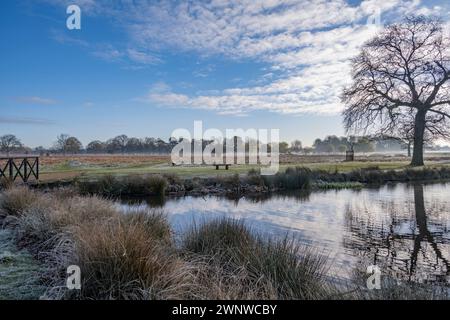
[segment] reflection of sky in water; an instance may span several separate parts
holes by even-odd
[[[426,227],[419,229],[415,201],[418,196],[412,186],[400,184],[356,191],[350,190],[315,192],[307,199],[283,196],[275,196],[259,202],[241,197],[238,201],[214,196],[170,199],[164,204],[164,210],[168,215],[170,221],[178,234],[193,223],[201,223],[210,219],[225,216],[244,220],[255,231],[266,235],[279,236],[291,235],[303,243],[314,246],[334,259],[333,273],[346,274],[358,261],[367,264],[376,259],[377,264],[385,265],[396,272],[411,273],[411,264],[418,272],[447,273],[433,251],[437,248],[444,258],[450,259],[449,249],[450,237],[450,184],[441,184],[427,185],[423,187],[423,202],[426,213]],[[415,241],[424,230],[429,230],[421,241]],[[419,253],[415,250],[419,245]]]

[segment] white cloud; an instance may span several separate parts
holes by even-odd
[[[269,64],[272,75],[254,79],[253,86],[229,88],[216,93],[188,96],[166,88],[153,89],[144,99],[150,103],[163,106],[207,109],[223,114],[246,114],[255,110],[264,110],[286,114],[299,114],[307,112],[323,114],[337,114],[342,108],[338,99],[343,86],[350,82],[349,60],[358,53],[360,46],[377,32],[379,26],[366,22],[390,22],[411,13],[434,14],[438,12],[448,14],[448,4],[443,0],[441,6],[428,6],[419,0],[365,0],[357,5],[350,5],[346,0],[240,0],[228,1],[222,0],[182,2],[176,1],[155,2],[151,1],[122,1],[118,7],[108,1],[98,1],[94,4],[85,0],[90,11],[114,16],[126,29],[130,36],[128,52],[108,52],[113,56],[125,55],[130,59],[144,63],[153,63],[154,52],[163,49],[173,49],[180,52],[194,52],[201,56],[223,56],[229,59],[254,60]],[[193,76],[206,76],[215,70],[197,70]]]
[[[52,105],[57,103],[57,101],[53,99],[36,96],[24,96],[22,97],[17,97],[16,100],[21,103],[31,104],[38,105]]]
[[[139,51],[135,49],[128,49],[127,52],[128,57],[133,61],[142,64],[157,64],[162,62],[163,61],[154,55],[141,51]]]

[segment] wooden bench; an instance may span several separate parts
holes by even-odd
[[[216,169],[216,170],[220,170],[219,169],[220,166],[224,166],[226,171],[227,170],[228,170],[231,165],[232,164],[214,164],[214,165]]]

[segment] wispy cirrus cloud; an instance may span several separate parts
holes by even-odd
[[[21,103],[36,105],[53,105],[57,103],[57,101],[53,99],[36,96],[23,96],[19,97],[15,97],[14,100]]]
[[[54,121],[47,119],[38,118],[26,117],[6,117],[0,116],[0,123],[3,124],[9,124],[30,125],[50,125],[54,124]]]

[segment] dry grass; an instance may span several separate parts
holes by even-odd
[[[41,281],[47,288],[44,297],[51,299],[75,298],[80,299],[296,299],[308,299],[324,297],[321,275],[323,271],[321,260],[304,252],[291,241],[276,242],[264,240],[255,235],[240,222],[226,219],[214,221],[191,230],[185,238],[180,248],[175,245],[172,232],[165,215],[157,211],[137,210],[125,213],[119,211],[113,202],[94,196],[84,197],[74,194],[72,190],[65,190],[55,193],[43,193],[22,188],[11,188],[3,194],[0,206],[2,212],[9,217],[4,220],[15,232],[16,242],[22,247],[26,247],[43,266],[41,273]],[[82,290],[75,294],[65,288],[66,267],[73,264],[80,266],[82,273]]]
[[[60,166],[64,165],[69,161],[74,161],[86,165],[104,166],[127,165],[137,165],[157,163],[170,162],[170,154],[166,155],[114,155],[105,154],[101,155],[69,155],[65,156],[61,155],[43,156],[40,158],[42,166]]]
[[[78,263],[84,275],[80,297],[86,299],[178,299],[187,298],[192,287],[193,280],[192,273],[186,262],[177,257],[176,253],[166,243],[164,234],[152,232],[161,225],[161,221],[153,218],[145,220],[145,224],[140,223],[142,218],[124,220],[120,218],[114,218],[95,225],[84,224],[78,231],[76,238],[78,258]],[[151,226],[152,222],[156,222],[158,226]]]
[[[1,196],[0,207],[0,215],[10,215],[17,216],[21,214],[24,210],[28,208],[32,205],[38,202],[40,198],[40,194],[24,186],[14,187],[12,186],[3,191]]]
[[[261,238],[253,233],[240,221],[223,218],[205,224],[199,227],[195,226],[188,232],[183,242],[185,251],[197,258],[201,258],[206,262],[208,273],[203,275],[202,282],[211,284],[207,288],[212,291],[217,299],[229,298],[238,299],[322,299],[327,297],[331,291],[326,285],[323,277],[326,272],[326,260],[321,256],[312,253],[308,250],[300,246],[293,240],[285,239],[281,241]]]
[[[140,196],[155,195],[164,195],[168,183],[165,177],[158,174],[153,174],[151,175],[129,175],[121,178],[111,175],[105,175],[95,179],[80,179],[75,181],[75,185],[78,191],[83,194],[97,194],[105,196],[113,196],[130,195],[135,196],[142,195]]]

